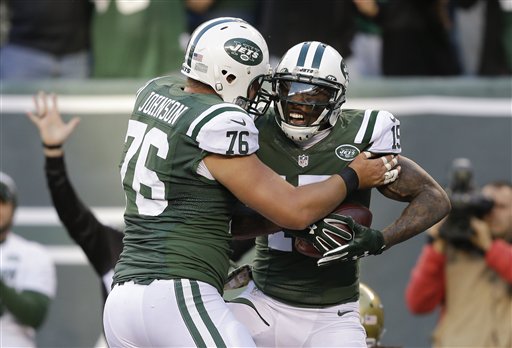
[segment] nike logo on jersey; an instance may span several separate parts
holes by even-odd
[[[338,310],[337,315],[341,317],[342,316],[350,312],[351,311],[344,311]]]
[[[246,121],[242,119],[241,121],[237,120],[231,119],[231,121],[241,125],[244,126],[246,126]]]

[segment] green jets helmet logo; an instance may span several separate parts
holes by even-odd
[[[240,38],[236,38],[227,41],[224,45],[224,48],[227,54],[236,61],[242,64],[246,65],[253,66],[257,65],[261,63],[263,59],[263,54],[260,48],[253,42],[249,40]]]
[[[337,157],[344,161],[352,161],[360,152],[360,150],[356,147],[352,145],[346,144],[338,146],[335,150],[335,152]]]

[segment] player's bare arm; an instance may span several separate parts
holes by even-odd
[[[413,161],[401,155],[400,162],[402,170],[398,179],[392,183],[378,188],[381,193],[387,197],[397,201],[410,202],[404,210],[399,218],[382,231],[384,236],[386,248],[402,242],[428,229],[449,213],[450,209],[450,202],[445,192],[435,180],[423,169]]]
[[[210,155],[205,158],[205,163],[211,173],[219,182],[225,186],[242,202],[283,228],[296,229],[303,229],[313,222],[325,216],[343,201],[347,194],[347,185],[339,175],[334,175],[325,181],[318,183],[296,187],[288,183],[259,160],[256,155],[233,157],[229,157],[218,155]],[[363,153],[351,164],[351,168],[355,171],[359,179],[358,188],[364,188],[382,185],[385,180],[385,173],[389,171],[390,165],[386,165],[381,159],[369,159],[368,154]],[[400,170],[395,168],[397,161],[395,156],[387,155],[387,161],[393,163],[391,170]],[[240,173],[234,177],[233,173]]]

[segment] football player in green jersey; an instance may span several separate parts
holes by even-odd
[[[252,273],[254,279],[243,293],[229,304],[238,319],[248,327],[257,345],[264,347],[366,347],[365,332],[359,317],[359,279],[358,258],[371,254],[377,254],[425,230],[446,215],[451,207],[444,191],[432,177],[410,159],[401,156],[402,172],[397,180],[379,187],[379,191],[391,199],[409,202],[402,215],[382,232],[356,224],[349,218],[336,214],[328,215],[331,221],[350,224],[354,233],[346,245],[339,245],[327,235],[339,233],[326,219],[315,223],[307,234],[324,256],[319,260],[302,254],[294,248],[294,236],[298,232],[279,232],[258,237]],[[304,42],[292,47],[283,57],[274,73],[273,88],[280,98],[274,104],[274,110],[255,120],[260,134],[260,147],[257,154],[260,159],[294,186],[323,181],[344,168],[361,152],[368,151],[377,156],[400,153],[400,122],[389,111],[342,109],[349,77],[342,56],[332,47],[319,42]],[[360,189],[347,195],[345,202],[357,202],[369,208],[371,189]],[[232,234],[236,235],[238,226],[248,227],[252,225],[233,219]]]
[[[181,71],[188,78],[185,86],[169,77],[155,78],[139,90],[128,127],[120,169],[126,200],[123,250],[114,272],[113,288],[106,301],[104,313],[104,325],[107,341],[111,347],[128,347],[253,346],[254,342],[246,328],[235,318],[221,297],[229,265],[230,220],[235,203],[238,199],[278,225],[293,229],[302,229],[331,212],[354,189],[377,186],[398,175],[397,156],[387,155],[388,164],[361,154],[351,164],[320,183],[297,187],[287,182],[260,161],[255,154],[259,146],[254,117],[265,110],[270,95],[260,88],[270,69],[267,44],[259,32],[243,20],[232,18],[217,18],[202,24],[192,34]]]

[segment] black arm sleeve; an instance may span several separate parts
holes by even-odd
[[[114,268],[117,261],[122,250],[122,243],[123,233],[120,231],[100,223],[88,207],[84,205],[76,194],[68,178],[65,166],[64,157],[46,157],[45,162],[45,171],[48,185],[54,206],[61,221],[72,239],[82,248],[91,264],[94,268],[97,274],[101,277]]]

